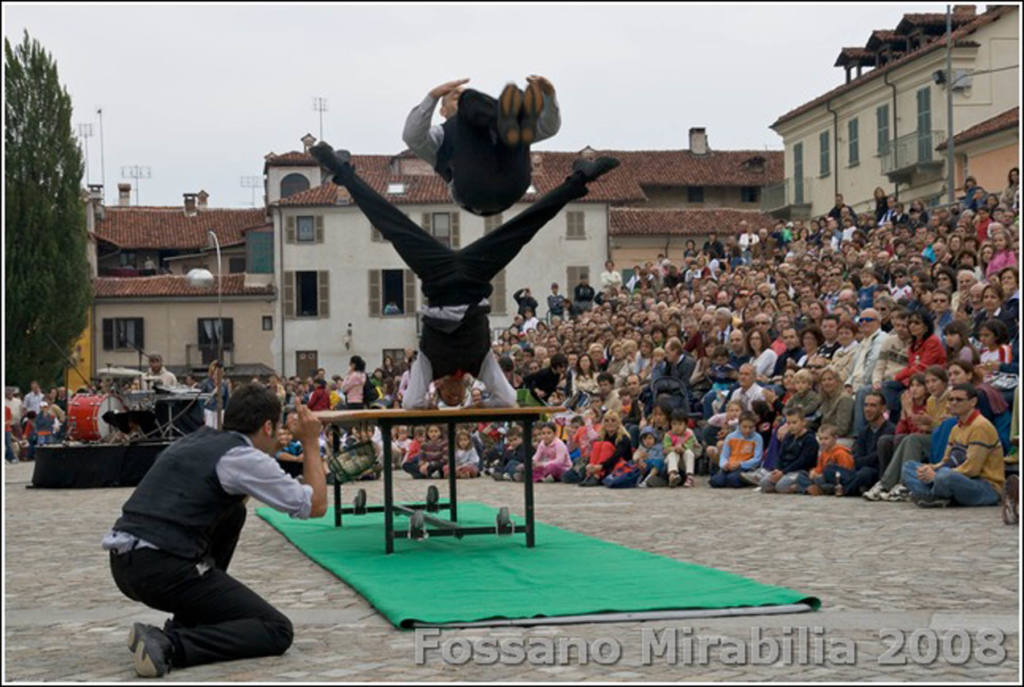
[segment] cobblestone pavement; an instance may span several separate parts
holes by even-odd
[[[352,589],[302,555],[265,522],[250,514],[230,571],[288,615],[296,625],[295,643],[284,656],[195,667],[171,672],[165,679],[187,681],[392,681],[574,680],[1015,681],[1019,676],[1019,529],[1003,526],[996,508],[922,510],[912,505],[711,490],[702,478],[695,489],[615,490],[542,483],[536,486],[536,514],[544,522],[637,548],[800,590],[822,598],[822,609],[815,614],[517,628],[447,630],[431,640],[449,648],[457,659],[468,642],[498,639],[505,654],[516,639],[541,648],[545,639],[570,638],[592,652],[585,664],[574,649],[541,663],[491,664],[482,652],[460,666],[448,663],[433,649],[417,664],[414,632],[396,630]],[[129,601],[115,588],[100,542],[131,490],[29,490],[32,464],[5,465],[5,681],[123,681],[136,679],[126,644],[128,626],[138,620],[162,625],[165,615]],[[460,498],[522,510],[520,486],[483,479],[460,482]],[[810,651],[770,665],[752,665],[754,627],[787,655],[785,639]],[[677,654],[643,655],[644,634],[664,642],[675,631]],[[397,498],[420,499],[424,486],[401,475],[396,480]],[[879,636],[887,627],[906,636],[918,629],[916,649]],[[986,627],[1003,633],[994,654],[984,649]],[[594,659],[615,656],[607,638],[615,642],[622,657],[611,666]],[[795,628],[802,627],[818,642],[801,642]],[[745,663],[735,655],[737,642],[750,651]],[[949,640],[960,628],[970,647]],[[936,660],[929,654],[931,638],[938,639]],[[700,646],[712,647],[702,662]]]

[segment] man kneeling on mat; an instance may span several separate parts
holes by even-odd
[[[101,544],[110,554],[111,572],[119,590],[131,599],[174,615],[160,628],[135,622],[128,639],[137,674],[144,677],[160,677],[172,669],[226,660],[283,654],[292,643],[293,629],[290,620],[226,571],[244,524],[247,498],[252,495],[267,505],[301,519],[322,516],[328,507],[325,476],[318,445],[321,423],[300,403],[288,422],[291,433],[303,444],[303,485],[286,474],[272,456],[279,446],[277,427],[283,409],[276,394],[261,385],[248,384],[232,393],[223,420],[223,431],[205,427],[182,438],[164,450],[123,507],[123,513]]]

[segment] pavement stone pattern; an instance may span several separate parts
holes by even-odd
[[[480,629],[444,630],[434,641],[451,645],[485,641],[511,642],[568,639],[594,647],[606,638],[617,641],[622,655],[614,665],[580,661],[575,651],[547,662],[495,663],[475,657],[459,665],[444,662],[439,651],[426,652],[423,664],[416,663],[415,632],[395,629],[352,589],[305,557],[265,522],[250,513],[229,571],[294,620],[296,641],[284,656],[199,666],[170,672],[169,681],[607,681],[1015,681],[1019,680],[1019,528],[1002,525],[998,508],[923,510],[911,504],[869,503],[861,499],[757,494],[750,490],[711,490],[700,477],[695,489],[582,489],[572,485],[536,484],[535,492],[537,520],[625,545],[797,589],[823,599],[820,612],[793,615]],[[133,681],[137,679],[125,641],[132,621],[161,625],[166,615],[124,598],[112,581],[100,540],[115,520],[131,489],[30,490],[32,464],[5,465],[4,681]],[[884,655],[891,645],[879,638],[883,627],[938,637],[962,627],[977,649],[977,631],[992,627],[1004,632],[1005,658],[991,665],[973,653],[963,665],[903,649],[893,656],[904,665],[888,665]],[[782,645],[799,628],[820,628],[826,661],[767,665],[743,664],[712,650],[700,665],[698,643],[742,642],[751,650],[753,628]],[[522,485],[483,479],[459,481],[459,498],[522,512]],[[643,658],[643,632],[673,630],[694,647],[692,656]],[[420,500],[426,484],[397,473],[394,493],[399,500]],[[836,643],[855,646],[853,665],[829,652]],[[379,499],[381,486],[366,485],[372,503]]]

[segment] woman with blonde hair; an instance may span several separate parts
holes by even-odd
[[[603,478],[611,473],[620,461],[629,461],[632,456],[632,444],[628,433],[623,426],[621,420],[621,415],[615,411],[607,411],[603,416],[601,433],[598,438],[591,446],[590,460],[585,469],[584,479],[578,484],[582,486],[599,486]]]

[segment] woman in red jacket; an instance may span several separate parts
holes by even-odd
[[[889,418],[894,424],[899,421],[901,407],[900,396],[909,385],[910,378],[917,373],[922,373],[931,365],[946,365],[946,352],[944,346],[934,331],[934,322],[930,314],[926,311],[919,309],[908,316],[908,326],[911,336],[908,352],[908,365],[895,374],[893,380],[884,382],[882,390],[890,413]]]

